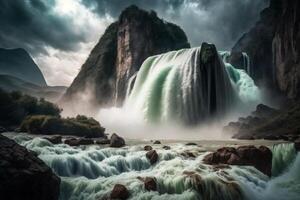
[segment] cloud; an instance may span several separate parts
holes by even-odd
[[[106,27],[112,22],[117,19],[123,9],[133,4],[147,10],[155,10],[161,18],[174,23],[180,25],[186,33],[192,46],[198,46],[204,41],[215,43],[219,49],[230,49],[239,37],[251,27],[255,23],[259,16],[259,12],[268,5],[269,0],[168,0],[0,0],[0,47],[5,48],[23,48],[29,51],[41,69],[47,81],[51,85],[69,85],[77,74],[88,55],[103,33]]]
[[[190,41],[193,46],[199,46],[204,41],[214,43],[221,49],[228,49],[233,46],[234,42],[256,22],[262,9],[268,5],[269,0],[213,0],[158,0],[129,0],[125,1],[117,0],[81,0],[82,3],[100,16],[110,15],[114,18],[117,18],[121,11],[126,7],[133,4],[147,10],[155,10],[160,17],[177,24],[181,26],[186,33]]]
[[[77,0],[12,0],[14,1],[5,0],[0,2],[0,48],[23,48],[30,52],[36,62],[41,69],[47,81],[51,85],[69,85],[77,74],[82,64],[89,54],[89,53],[104,31],[106,27],[111,23],[113,19],[106,17],[99,17],[84,6]]]

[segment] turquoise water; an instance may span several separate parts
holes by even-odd
[[[36,152],[40,158],[57,174],[62,178],[60,199],[87,200],[101,199],[110,194],[113,187],[116,183],[124,184],[128,189],[130,193],[130,199],[143,199],[148,200],[157,199],[216,200],[214,199],[235,200],[239,199],[260,200],[264,199],[269,200],[294,200],[299,199],[300,191],[300,155],[292,153],[295,157],[291,160],[288,152],[292,152],[290,144],[279,145],[273,146],[273,168],[278,166],[278,160],[285,160],[280,166],[280,173],[275,174],[270,178],[260,172],[254,168],[249,166],[232,166],[228,168],[220,169],[216,169],[211,166],[202,163],[203,157],[209,152],[211,147],[216,148],[222,143],[210,141],[207,145],[199,146],[187,146],[181,143],[173,143],[167,144],[172,148],[169,150],[164,150],[161,145],[152,145],[154,149],[158,152],[159,160],[155,165],[151,165],[145,156],[144,145],[139,145],[137,141],[132,145],[121,148],[111,148],[102,146],[83,146],[74,148],[64,144],[54,145],[43,139],[39,138],[31,138],[24,136],[17,136],[13,138],[22,145]],[[157,191],[148,191],[144,189],[143,184],[137,177],[155,177],[157,181]],[[180,154],[187,151],[193,153],[196,158],[187,158]],[[183,173],[184,171],[193,172],[197,176],[188,176]]]
[[[143,116],[146,122],[157,122],[176,121],[180,123],[191,124],[198,124],[212,118],[222,118],[227,113],[233,110],[238,106],[244,107],[249,104],[261,103],[260,92],[254,82],[245,70],[236,68],[228,63],[224,52],[219,54],[214,50],[217,55],[212,62],[205,63],[201,60],[202,48],[197,46],[196,48],[184,49],[150,57],[145,60],[137,74],[134,85],[132,90],[127,91],[128,96],[125,103],[126,110],[133,110]],[[245,55],[245,62],[246,68],[250,70],[249,58]]]

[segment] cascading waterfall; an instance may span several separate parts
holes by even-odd
[[[136,76],[134,85],[132,91],[130,86],[125,106],[142,114],[145,120],[151,122],[174,121],[178,121],[190,124],[196,124],[225,114],[235,106],[242,103],[248,103],[252,101],[259,101],[260,96],[259,91],[250,77],[244,70],[236,69],[227,62],[227,58],[230,54],[226,52],[218,54],[214,45],[203,43],[200,47],[169,52],[164,54],[150,57],[144,61]],[[247,59],[246,63],[249,64],[247,55]]]
[[[99,146],[79,147],[74,148],[64,144],[54,145],[45,139],[20,136],[15,136],[14,140],[29,149],[36,152],[41,159],[55,171],[61,178],[61,187],[60,200],[72,199],[77,200],[83,199],[87,200],[104,199],[108,196],[114,185],[118,183],[124,184],[130,192],[130,199],[143,199],[147,200],[156,199],[177,199],[196,200],[200,199],[211,200],[240,200],[244,199],[259,200],[280,200],[284,199],[291,200],[298,200],[300,192],[300,154],[296,154],[292,149],[292,144],[285,144],[273,146],[272,150],[273,154],[273,167],[277,165],[279,159],[290,164],[280,169],[280,173],[274,175],[270,178],[260,172],[253,167],[247,166],[232,166],[219,169],[202,163],[203,156],[205,156],[208,148],[212,148],[209,144],[201,146],[187,146],[183,144],[170,144],[171,150],[164,150],[161,145],[153,145],[159,156],[159,162],[152,166],[147,159],[142,145],[127,146],[121,149],[115,148],[104,148]],[[155,177],[157,184],[157,191],[148,191],[144,188],[143,183],[136,177]],[[181,155],[183,151],[193,152],[196,158],[188,158]],[[294,159],[285,159],[290,155],[294,155]]]
[[[293,143],[285,143],[283,144],[278,144],[273,146],[272,149],[273,158],[272,159],[272,174],[273,176],[277,176],[284,172],[284,171],[288,169],[288,168],[293,162],[297,155],[296,150]]]
[[[242,53],[243,65],[239,67],[242,69],[250,76],[251,76],[251,70],[250,59],[247,53],[243,52]],[[229,63],[229,57],[231,56],[231,52],[229,51],[219,51],[219,53],[224,63]]]

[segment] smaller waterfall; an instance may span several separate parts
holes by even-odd
[[[284,172],[290,165],[295,159],[297,154],[293,143],[286,143],[284,144],[278,144],[273,146],[272,149],[273,156],[272,161],[272,176],[277,176]]]
[[[250,65],[250,59],[247,53],[243,52],[242,52],[244,64],[244,68],[249,76],[251,76],[251,73],[250,68],[251,70]]]
[[[246,70],[245,71],[249,76],[251,76],[251,70],[250,59],[247,53],[243,52],[242,53],[242,60],[243,66],[239,66],[240,69]],[[229,57],[231,56],[231,52],[229,51],[219,51],[219,53],[224,63],[228,63],[229,65]],[[237,67],[238,67],[238,66],[234,66]]]

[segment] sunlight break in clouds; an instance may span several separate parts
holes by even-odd
[[[61,50],[48,46],[45,48],[48,54],[37,54],[34,58],[37,63],[40,67],[49,85],[64,85],[68,86],[73,80],[78,73],[82,64],[83,64],[92,49],[95,45],[107,26],[114,20],[108,16],[106,17],[100,17],[93,13],[84,6],[77,0],[56,0],[55,5],[53,9],[54,14],[60,17],[69,19],[69,26],[72,26],[74,31],[85,35],[85,41],[80,42],[77,46],[77,48],[72,51],[65,51]]]

